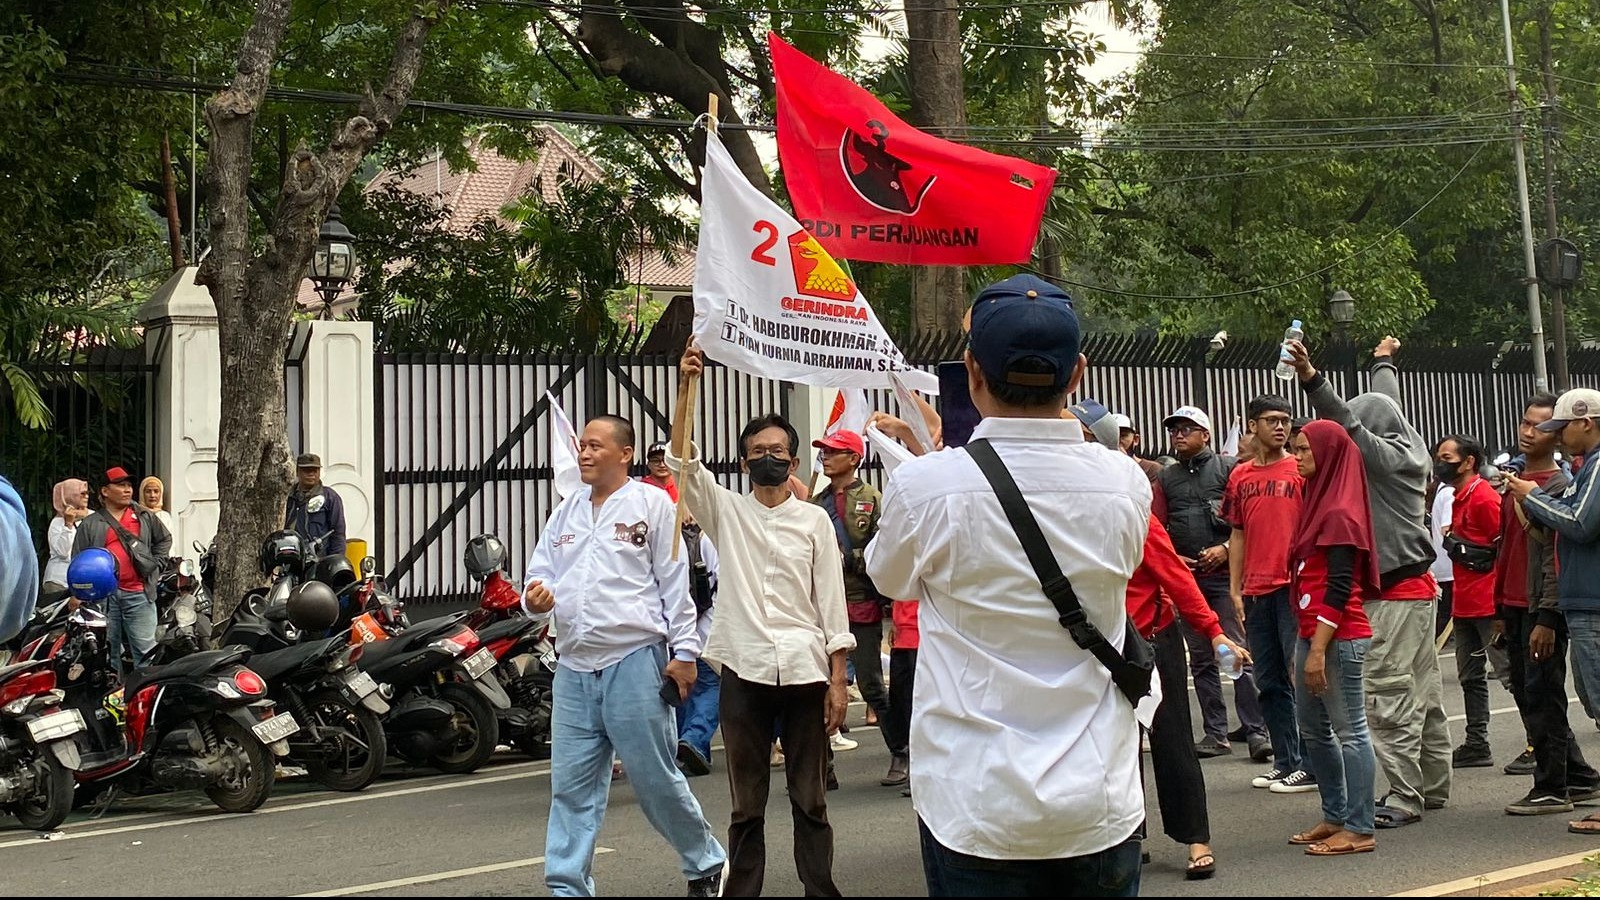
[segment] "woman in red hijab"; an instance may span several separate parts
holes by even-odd
[[[1304,844],[1308,855],[1333,856],[1375,851],[1374,824],[1375,756],[1365,714],[1363,664],[1373,635],[1362,602],[1379,594],[1379,575],[1369,509],[1366,474],[1360,452],[1343,427],[1330,421],[1312,421],[1294,437],[1293,450],[1305,482],[1302,517],[1291,550],[1292,598],[1296,598],[1300,630],[1297,658],[1296,713],[1309,768],[1315,774],[1322,803],[1322,823],[1291,838],[1291,844]]]

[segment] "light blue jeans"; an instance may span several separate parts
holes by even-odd
[[[1312,695],[1306,685],[1305,666],[1311,641],[1300,638],[1295,655],[1295,682],[1297,715],[1303,751],[1317,777],[1324,822],[1341,826],[1353,834],[1370,835],[1374,833],[1375,754],[1366,718],[1363,667],[1371,638],[1331,641],[1325,655],[1326,691],[1320,696]]]
[[[124,646],[128,647],[133,658],[135,669],[148,667],[150,655],[156,646],[157,615],[155,605],[144,592],[128,592],[120,589],[106,599],[105,612],[107,620],[107,647],[112,665],[116,667],[126,681],[130,673],[122,667],[122,654]]]
[[[552,796],[546,843],[546,884],[553,896],[595,896],[591,864],[609,796],[613,755],[620,758],[646,819],[677,851],[685,879],[692,880],[720,872],[727,858],[676,764],[677,733],[674,712],[659,695],[667,656],[664,643],[636,650],[621,661],[597,672],[579,672],[558,665],[552,697],[551,774]]]

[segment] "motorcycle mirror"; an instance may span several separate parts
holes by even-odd
[[[306,512],[310,514],[316,513],[322,510],[326,503],[326,499],[325,495],[319,494],[309,500],[306,506]]]
[[[362,578],[367,578],[372,576],[377,570],[377,560],[372,556],[366,556],[361,560],[360,569]]]
[[[186,558],[179,563],[178,570],[180,574],[186,577],[192,577],[196,574],[194,562]]]

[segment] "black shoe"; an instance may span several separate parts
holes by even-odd
[[[909,762],[906,756],[896,755],[892,757],[888,772],[880,781],[881,786],[901,786],[907,784],[909,780],[908,766]]]
[[[1569,785],[1568,797],[1573,803],[1588,802],[1600,799],[1600,786],[1594,785]]]
[[[1569,799],[1537,791],[1532,791],[1522,799],[1508,805],[1505,810],[1508,814],[1526,816],[1560,813],[1569,813],[1573,811],[1573,804]]]
[[[1249,738],[1250,734],[1244,726],[1242,726],[1232,731],[1228,732],[1226,736],[1229,741],[1243,741]]]
[[[1263,763],[1273,758],[1273,752],[1270,740],[1266,735],[1250,735],[1248,739],[1249,754],[1252,760],[1259,763]]]
[[[702,776],[710,773],[711,767],[709,760],[701,755],[699,751],[686,741],[679,741],[677,749],[677,760],[680,768],[690,777]]]
[[[1196,755],[1202,759],[1211,758],[1228,755],[1232,753],[1231,745],[1224,741],[1219,741],[1209,735],[1195,745]]]
[[[839,789],[840,785],[835,772],[830,770],[827,774],[826,781],[826,791],[834,791]]]
[[[714,874],[689,881],[687,897],[722,897],[722,872],[720,871]]]
[[[1510,763],[1502,768],[1505,775],[1521,776],[1530,775],[1535,772],[1536,764],[1533,751],[1530,746]]]
[[[1452,756],[1452,768],[1489,767],[1493,765],[1492,753],[1488,747],[1482,746],[1462,745],[1454,750]]]

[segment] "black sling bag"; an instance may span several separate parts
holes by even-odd
[[[1059,613],[1059,621],[1079,647],[1091,653],[1109,672],[1118,689],[1135,705],[1150,692],[1155,660],[1153,647],[1136,629],[1131,618],[1126,616],[1123,650],[1119,652],[1086,616],[1070,582],[1063,573],[1024,497],[1002,461],[985,438],[967,443],[966,448],[992,487],[1032,566],[1044,592]]]

